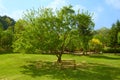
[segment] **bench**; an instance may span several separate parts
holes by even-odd
[[[70,68],[76,69],[76,64],[75,60],[62,60],[61,65],[61,69]]]
[[[43,62],[41,61],[36,61],[35,65],[36,69],[38,69],[42,68],[43,64]]]

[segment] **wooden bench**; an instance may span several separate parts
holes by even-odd
[[[70,68],[76,69],[76,64],[75,60],[62,60],[61,65],[61,69]]]
[[[42,68],[43,64],[43,62],[41,61],[36,61],[35,65],[36,69],[38,69]]]

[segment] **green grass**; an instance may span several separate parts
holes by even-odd
[[[65,69],[61,70],[61,69],[55,67],[53,64],[57,59],[55,55],[51,55],[33,54],[1,54],[0,57],[0,80],[120,80],[120,57],[119,55],[109,54],[94,55],[88,56],[81,56],[67,55],[63,55],[62,59],[72,59],[76,60],[77,66],[76,70],[70,69]],[[42,62],[46,65],[41,68],[37,69],[36,70],[35,63],[36,65],[36,61],[44,61]]]

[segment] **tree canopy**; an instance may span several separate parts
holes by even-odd
[[[5,15],[6,16],[0,16],[0,25],[5,31],[8,27],[12,26],[11,27],[15,25],[15,20],[11,18],[10,17]]]
[[[16,25],[15,26],[15,41],[13,45],[14,50],[17,51],[23,51],[27,53],[31,53],[29,52],[36,53],[55,53],[58,58],[58,62],[61,62],[61,58],[64,53],[66,49],[72,49],[78,46],[75,44],[80,44],[84,45],[83,50],[86,51],[86,46],[91,38],[94,26],[94,24],[92,20],[92,16],[87,12],[81,12],[76,13],[72,6],[65,6],[58,10],[54,11],[50,8],[39,8],[38,10],[32,9],[28,10],[25,14],[22,20],[17,21]],[[80,40],[75,40],[74,38],[78,39]],[[69,46],[70,44],[71,46],[71,47]]]
[[[5,51],[11,49],[11,48],[13,41],[13,36],[14,30],[15,20],[7,16],[0,16],[0,51],[3,50]]]
[[[110,37],[110,41],[109,42],[111,47],[117,47],[118,45],[118,35],[120,31],[120,21],[118,20],[117,19],[116,23],[113,24],[109,33]]]

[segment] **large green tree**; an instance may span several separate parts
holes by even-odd
[[[79,40],[75,40],[74,38],[78,39],[85,37],[78,37],[83,35],[88,37],[91,36],[91,33],[93,25],[91,20],[91,16],[83,13],[81,14],[76,14],[74,10],[73,11],[72,6],[64,6],[66,7],[62,7],[60,10],[56,10],[54,13],[51,8],[40,8],[37,10],[32,9],[27,11],[24,16],[22,20],[20,20],[16,23],[15,30],[15,41],[13,45],[14,50],[17,51],[23,51],[26,53],[55,53],[58,59],[58,60],[56,61],[61,62],[61,59],[63,53],[64,55],[64,51],[69,48],[70,49],[76,48],[75,47],[76,45]],[[84,34],[82,35],[82,34],[78,36],[78,30],[80,34],[82,30],[87,30],[82,32],[88,33],[86,35]],[[87,27],[83,29],[81,29],[79,28],[82,27]],[[86,24],[83,26],[81,26],[81,24]],[[86,40],[86,38],[84,39],[80,39],[82,40]],[[16,32],[20,30],[20,32]],[[85,19],[85,23],[84,21]]]

